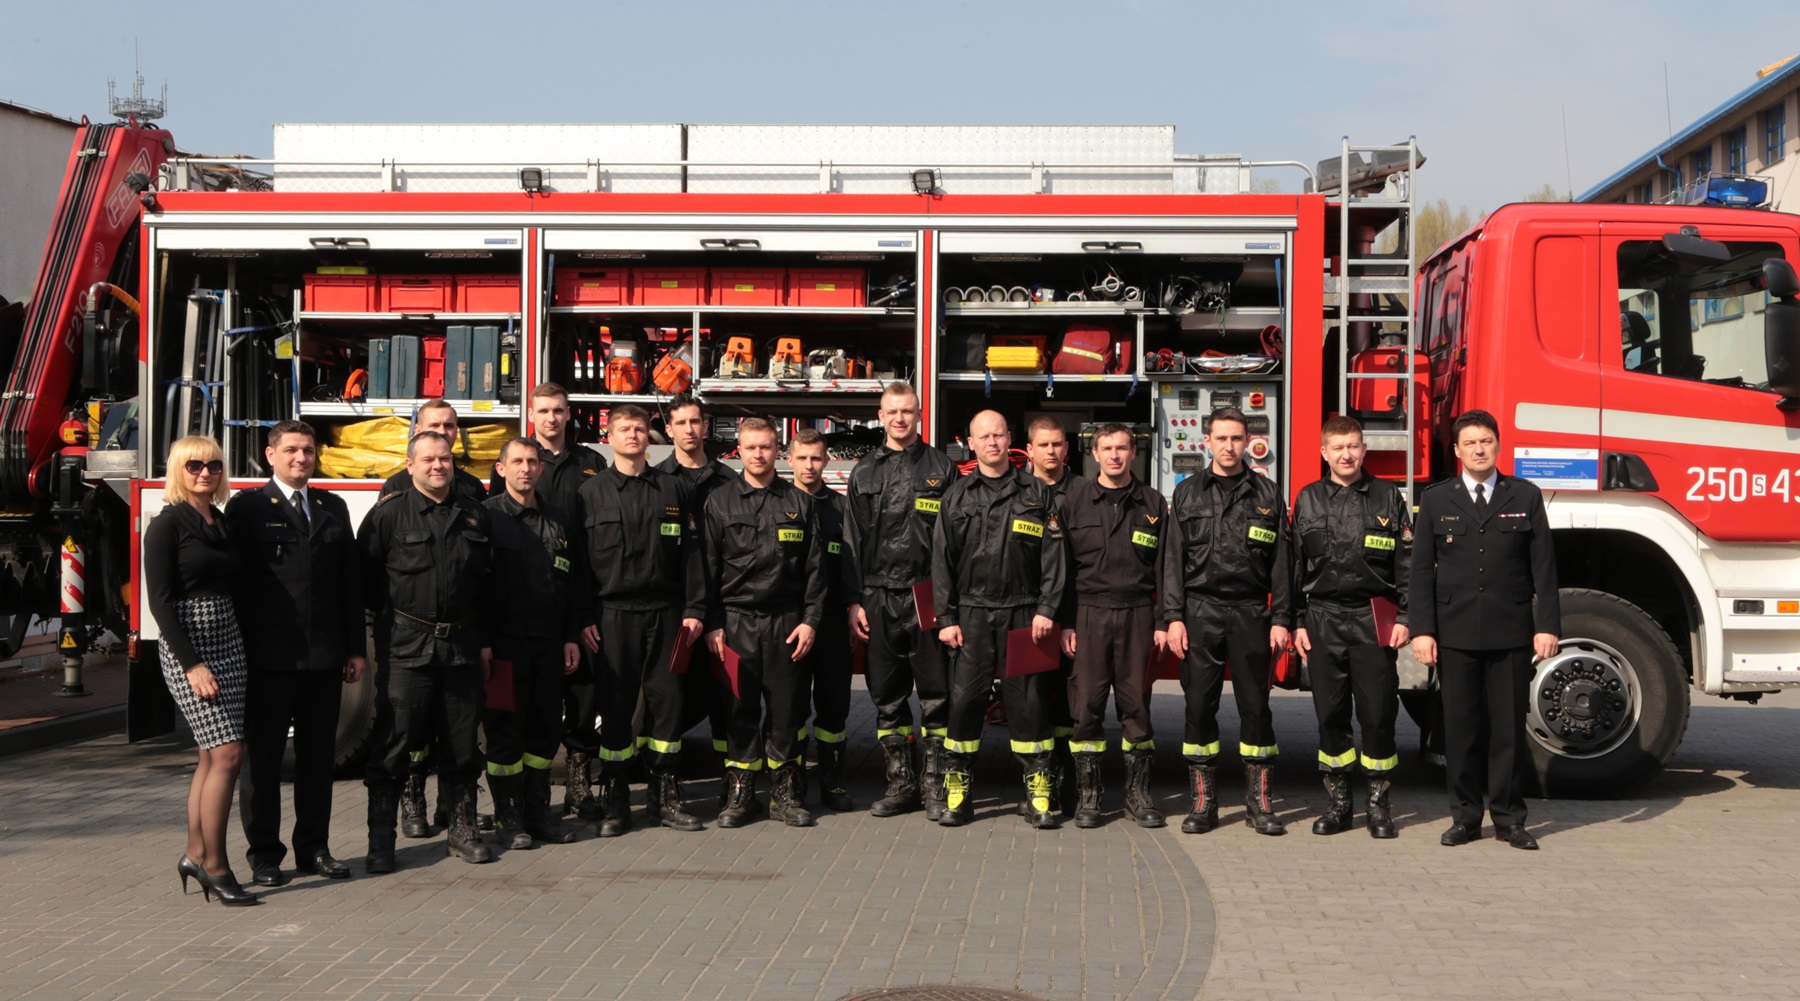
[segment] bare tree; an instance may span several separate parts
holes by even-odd
[[[1565,202],[1570,200],[1566,194],[1560,193],[1550,184],[1546,183],[1540,188],[1524,196],[1522,200],[1527,203],[1538,203]]]

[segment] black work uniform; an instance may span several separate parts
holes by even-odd
[[[1063,536],[1051,491],[1027,471],[1017,468],[995,478],[980,470],[955,482],[944,496],[934,536],[933,585],[938,627],[960,626],[964,645],[951,652],[946,751],[964,756],[977,754],[994,679],[1001,678],[1012,752],[1030,767],[1032,759],[1047,757],[1054,748],[1054,723],[1051,716],[1052,691],[1058,681],[1054,671],[1005,678],[1009,630],[1031,627],[1035,615],[1054,619],[1062,602],[1066,570]]]
[[[1527,819],[1522,787],[1529,754],[1525,726],[1535,633],[1561,634],[1560,604],[1554,550],[1541,492],[1532,482],[1496,473],[1490,496],[1478,507],[1461,476],[1429,486],[1420,497],[1412,558],[1409,607],[1414,635],[1435,637],[1439,652],[1438,675],[1444,708],[1447,779],[1455,822],[1478,829],[1485,807],[1497,826],[1523,826]]]
[[[683,687],[683,734],[692,729],[703,718],[708,720],[712,747],[717,753],[724,754],[731,710],[731,694],[720,682],[720,666],[704,643],[696,642],[692,655],[692,667],[681,679]],[[697,519],[703,517],[706,501],[714,490],[739,478],[739,473],[716,458],[709,458],[703,466],[695,467],[682,466],[673,452],[655,467],[679,479],[688,487]]]
[[[591,447],[570,443],[566,438],[563,452],[553,452],[540,441],[536,441],[539,457],[544,466],[535,488],[536,496],[547,500],[567,518],[573,518],[579,510],[579,488],[584,481],[608,467],[605,459]],[[598,748],[598,708],[593,659],[584,649],[581,663],[574,673],[561,676],[562,698],[562,742],[570,751],[592,755]],[[496,469],[489,482],[489,495],[499,497],[506,493],[504,478]]]
[[[1071,488],[1062,506],[1062,525],[1070,552],[1072,615],[1065,613],[1064,621],[1071,622],[1078,638],[1068,699],[1076,718],[1070,744],[1073,753],[1100,753],[1105,750],[1104,718],[1109,692],[1123,731],[1121,746],[1126,753],[1154,748],[1147,679],[1154,635],[1159,628],[1155,599],[1167,510],[1162,494],[1136,478],[1119,488],[1105,489],[1097,481],[1084,479]]]
[[[287,852],[280,838],[282,762],[291,727],[294,747],[294,807],[292,846],[296,857],[307,861],[328,848],[337,725],[348,657],[365,654],[366,638],[362,572],[353,527],[345,502],[333,492],[303,487],[305,514],[295,507],[292,490],[274,480],[237,493],[224,508],[224,520],[239,557],[240,585],[235,602],[247,660],[245,760],[239,810],[251,863],[279,865]]]
[[[1319,765],[1323,772],[1346,772],[1359,761],[1352,724],[1353,710],[1360,723],[1364,741],[1359,763],[1367,773],[1388,772],[1399,765],[1394,733],[1398,709],[1397,651],[1386,645],[1389,637],[1377,634],[1370,599],[1385,598],[1398,605],[1397,622],[1406,625],[1411,533],[1410,511],[1397,486],[1365,474],[1348,487],[1326,478],[1302,488],[1295,502],[1293,528],[1297,561],[1298,625],[1307,630],[1310,649],[1307,659],[1312,693],[1320,728]]]
[[[587,479],[579,491],[595,606],[590,618],[599,627],[601,651],[597,662],[601,725],[598,758],[606,775],[624,775],[641,746],[652,770],[674,770],[681,748],[683,691],[680,677],[670,673],[671,655],[683,619],[703,620],[706,601],[702,551],[690,492],[680,480],[653,467],[636,476],[623,475],[616,466]]]
[[[1186,623],[1189,648],[1179,670],[1186,704],[1183,756],[1193,763],[1210,764],[1221,752],[1217,715],[1227,663],[1232,671],[1234,697],[1240,716],[1239,754],[1247,762],[1266,762],[1279,754],[1269,707],[1270,665],[1269,633],[1272,625],[1291,626],[1291,573],[1286,508],[1276,483],[1249,470],[1230,477],[1217,476],[1208,469],[1184,479],[1176,488],[1163,545],[1169,548],[1163,562],[1162,621]]]
[[[848,563],[844,558],[843,500],[835,491],[822,485],[818,493],[810,494],[815,506],[821,550],[821,574],[825,583],[824,610],[812,649],[801,663],[803,676],[811,678],[812,704],[810,734],[822,744],[843,744],[847,739],[847,725],[853,669],[851,643],[844,596],[851,588],[844,578]],[[810,729],[803,725],[797,739],[804,745]]]
[[[489,775],[518,775],[526,768],[549,769],[562,738],[564,645],[576,641],[592,607],[585,597],[586,551],[565,513],[545,497],[537,496],[532,507],[523,506],[503,490],[486,502],[493,534],[494,579],[497,605],[493,617],[493,660],[511,665],[513,708],[486,707],[483,717]]]
[[[435,744],[439,777],[472,784],[483,766],[476,740],[485,682],[480,650],[490,646],[488,618],[495,602],[491,579],[491,530],[488,510],[455,493],[441,503],[415,489],[381,499],[364,519],[358,535],[365,575],[366,603],[375,616],[377,654],[389,668],[387,692],[394,711],[394,734],[370,761],[370,776],[380,782],[405,780],[410,760],[418,760]]]
[[[939,450],[921,441],[899,450],[885,446],[861,458],[850,474],[845,507],[845,534],[850,565],[847,577],[855,587],[845,600],[863,605],[870,637],[865,656],[865,681],[877,713],[877,739],[914,736],[909,698],[917,688],[924,737],[943,737],[947,732],[947,682],[945,650],[934,634],[920,630],[912,587],[932,578],[933,531],[945,492],[960,475],[957,467]]]
[[[821,567],[822,547],[813,497],[780,478],[764,489],[742,477],[713,491],[706,504],[703,535],[710,595],[707,630],[723,629],[727,647],[738,657],[737,695],[731,695],[725,767],[758,772],[766,761],[772,771],[792,763],[796,735],[805,718],[809,681],[786,638],[802,623],[817,630],[824,614],[825,584]]]
[[[1075,721],[1071,704],[1073,673],[1073,659],[1061,654],[1052,694],[1051,715],[1056,739],[1066,746],[1074,731]],[[1061,514],[1072,485],[1085,480],[1065,467],[1063,477],[1055,483],[1044,483],[1051,491],[1059,517],[1065,528],[1065,541],[1067,537],[1066,520]],[[1066,580],[1064,603],[1066,609],[1074,597],[1073,576]],[[1065,611],[1058,622],[1069,623],[1074,622],[1072,614]]]

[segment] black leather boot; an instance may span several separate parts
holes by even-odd
[[[1156,808],[1154,798],[1150,791],[1150,775],[1154,751],[1148,747],[1134,750],[1127,755],[1127,780],[1125,796],[1125,807],[1127,815],[1141,828],[1161,828],[1166,826],[1166,819],[1163,813]]]
[[[439,781],[441,795],[447,800],[445,804],[448,815],[446,852],[470,864],[486,863],[492,860],[491,850],[484,842],[478,827],[476,812],[476,785],[472,780],[449,783],[440,775]]]
[[[1193,808],[1181,825],[1181,832],[1191,834],[1205,833],[1214,829],[1217,823],[1218,805],[1215,764],[1188,764],[1190,789],[1193,800]]]
[[[565,798],[565,814],[573,814],[578,820],[597,821],[600,816],[599,805],[593,791],[593,756],[587,753],[570,751],[566,759]]]
[[[941,818],[946,806],[943,776],[946,769],[946,753],[944,747],[944,738],[940,736],[926,736],[922,743],[923,768],[919,782],[919,791],[927,820],[935,821]]]
[[[820,742],[816,743],[819,763],[819,780],[821,788],[821,802],[835,812],[847,812],[853,809],[853,803],[843,783],[843,770],[846,753],[846,743],[840,742]]]
[[[1275,815],[1272,792],[1272,766],[1265,763],[1246,763],[1246,779],[1248,788],[1246,798],[1246,825],[1252,827],[1258,834],[1277,836],[1285,833],[1285,825]]]
[[[1054,780],[1053,766],[1050,754],[1036,755],[1026,766],[1024,777],[1024,799],[1021,805],[1021,812],[1032,827],[1038,830],[1053,830],[1061,827],[1061,813],[1054,808]]]
[[[1391,811],[1389,799],[1392,783],[1385,773],[1369,773],[1368,778],[1367,828],[1372,838],[1391,839],[1397,837],[1397,831],[1391,817]]]
[[[494,802],[497,839],[511,849],[525,850],[534,847],[534,842],[523,821],[522,797],[523,774],[500,775],[489,772],[488,783],[491,796]]]
[[[943,770],[942,776],[944,803],[943,811],[937,821],[940,825],[950,827],[962,826],[970,822],[973,816],[972,775],[969,766],[969,756],[945,751],[942,756]]]
[[[400,803],[401,819],[401,833],[411,839],[421,839],[431,836],[431,826],[427,819],[427,808],[425,790],[426,777],[421,774],[411,774],[406,778]]]
[[[538,842],[549,844],[569,844],[576,840],[575,832],[565,827],[550,805],[550,792],[551,778],[548,768],[526,767],[522,777],[522,817],[525,829]]]
[[[870,815],[877,817],[891,817],[918,809],[920,805],[920,792],[918,780],[912,764],[910,743],[904,736],[889,736],[880,740],[884,757],[887,784],[884,796],[871,804]]]
[[[810,741],[806,739],[801,739],[796,741],[792,760],[790,764],[795,770],[796,774],[795,783],[795,802],[804,803],[808,789],[808,779],[806,767],[806,753]],[[772,793],[771,798],[771,809],[773,809],[774,801]]]
[[[1328,795],[1328,800],[1322,815],[1313,822],[1312,831],[1315,835],[1332,835],[1348,829],[1351,823],[1353,812],[1348,774],[1340,772],[1324,772],[1323,783]]]
[[[607,775],[602,777],[597,805],[599,816],[596,828],[597,836],[604,838],[617,837],[629,831],[632,827],[629,809],[629,787],[624,775]]]
[[[814,817],[800,802],[803,763],[796,762],[775,770],[771,782],[770,815],[790,827],[810,827],[815,825]]]
[[[646,805],[654,804],[654,809],[649,815],[652,821],[677,831],[690,832],[704,830],[704,825],[695,816],[685,810],[677,774],[672,769],[652,772],[646,791]],[[656,794],[652,800],[652,790]]]
[[[1076,784],[1076,793],[1073,812],[1075,827],[1082,829],[1093,829],[1102,825],[1100,802],[1103,791],[1102,764],[1100,753],[1084,753],[1073,755],[1073,767]]]
[[[755,799],[755,773],[747,769],[727,767],[724,774],[725,804],[718,817],[718,827],[728,829],[744,827],[753,816],[752,803]]]
[[[395,868],[396,827],[399,798],[399,784],[390,780],[368,785],[367,823],[369,846],[365,861],[365,871],[370,874],[392,873]]]

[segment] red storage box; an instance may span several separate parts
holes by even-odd
[[[454,311],[461,313],[518,313],[521,309],[521,279],[516,275],[461,275],[454,279]]]
[[[710,293],[707,301],[712,305],[729,306],[779,306],[787,304],[786,273],[783,269],[751,268],[715,268],[710,271]]]
[[[377,277],[370,275],[348,275],[304,274],[303,279],[303,309],[312,312],[377,312]]]
[[[632,305],[677,305],[692,306],[704,304],[706,300],[707,270],[703,268],[633,268],[632,273]]]
[[[446,275],[380,275],[380,310],[388,312],[427,313],[451,312],[453,299],[453,279]]]
[[[863,269],[790,269],[788,276],[788,305],[799,307],[856,308],[866,306],[867,274]]]
[[[583,268],[556,269],[554,284],[554,302],[560,306],[623,305],[628,303],[630,269],[624,268]]]
[[[446,335],[438,334],[421,336],[420,390],[421,396],[427,399],[443,398],[445,365]]]

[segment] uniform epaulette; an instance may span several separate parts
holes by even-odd
[[[402,492],[395,492],[382,495],[377,500],[375,507],[379,507],[398,497],[402,496]]]

